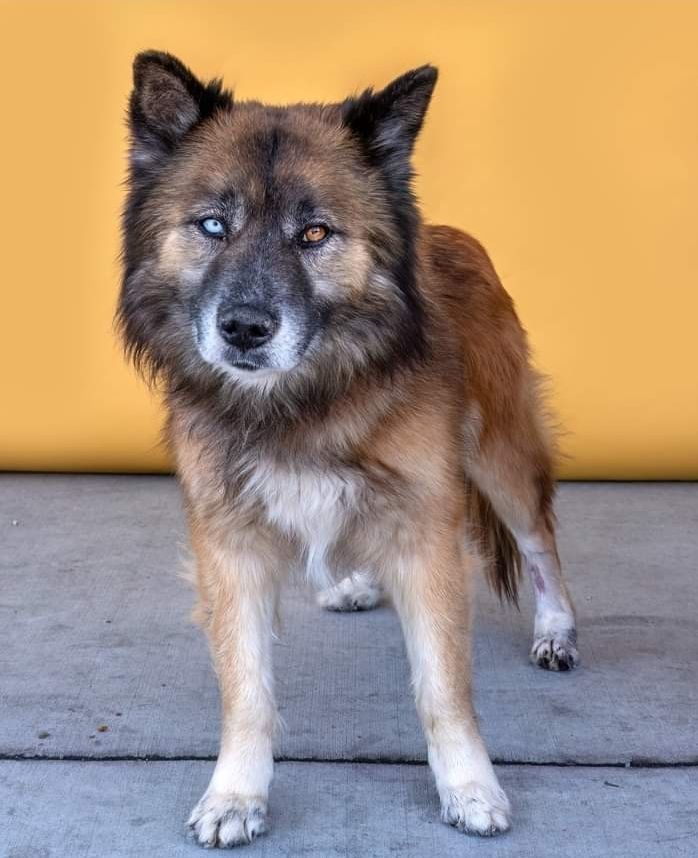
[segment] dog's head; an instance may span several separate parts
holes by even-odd
[[[411,189],[411,155],[438,73],[429,65],[407,73],[376,94],[370,91],[335,105],[300,104],[280,109],[255,102],[235,102],[216,80],[205,85],[169,54],[147,52],[136,57],[129,116],[131,139],[129,193],[124,220],[124,276],[119,315],[129,349],[155,371],[182,377],[212,375],[239,385],[267,389],[280,379],[359,371],[361,367],[418,354],[422,348],[422,306],[414,285],[414,250],[418,219]]]

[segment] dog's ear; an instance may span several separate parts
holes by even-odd
[[[378,93],[368,89],[360,95],[346,100],[341,106],[343,122],[361,143],[371,162],[400,178],[410,178],[410,159],[416,138],[421,128],[438,76],[438,71],[434,66],[425,65],[401,75]]]
[[[175,148],[188,131],[219,108],[232,106],[231,94],[223,89],[220,80],[214,80],[206,84],[202,83],[175,57],[165,52],[147,51],[136,55],[133,66],[133,77],[134,85],[129,104],[129,119],[132,147],[132,163],[135,171],[140,167],[151,168],[156,165]]]

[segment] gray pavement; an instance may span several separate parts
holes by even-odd
[[[282,634],[275,650],[279,703],[286,726],[278,744],[279,765],[271,802],[273,831],[246,851],[263,855],[436,856],[484,851],[489,855],[698,856],[698,484],[585,484],[563,484],[558,505],[562,557],[578,609],[583,667],[571,674],[548,674],[527,663],[532,617],[527,592],[520,613],[500,606],[483,585],[479,587],[475,653],[476,703],[486,740],[514,805],[514,828],[496,841],[475,841],[442,826],[411,696],[403,646],[396,617],[388,606],[365,614],[338,615],[320,612],[308,591],[290,588],[284,597]],[[182,834],[183,820],[205,786],[216,749],[218,724],[216,687],[203,636],[187,619],[194,597],[178,573],[187,543],[176,484],[168,477],[1,475],[0,484],[0,856],[115,856],[199,854]]]

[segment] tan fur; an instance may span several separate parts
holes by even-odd
[[[532,660],[551,669],[567,669],[576,663],[574,612],[561,575],[554,531],[554,444],[524,331],[486,253],[475,240],[454,228],[422,226],[410,189],[409,157],[437,76],[429,65],[408,73],[374,96],[369,92],[341,104],[272,108],[253,102],[235,102],[214,82],[203,87],[174,57],[150,52],[137,57],[130,113],[133,133],[131,194],[125,218],[125,274],[118,316],[134,361],[164,380],[169,414],[167,435],[176,456],[196,562],[198,617],[206,629],[221,688],[222,746],[210,786],[192,814],[189,824],[200,844],[230,846],[249,841],[265,830],[266,802],[273,768],[272,741],[277,720],[271,662],[271,642],[279,583],[296,569],[322,587],[339,587],[323,605],[344,608],[377,604],[379,588],[386,590],[400,615],[443,819],[462,830],[487,836],[509,828],[509,807],[481,739],[471,701],[470,646],[473,577],[483,568],[499,594],[515,600],[520,569],[527,569],[537,598]],[[309,251],[301,238],[310,225],[325,227],[327,239]]]
[[[489,570],[496,589],[515,598],[519,553],[513,533],[549,535],[553,455],[539,398],[537,378],[529,366],[525,338],[510,301],[477,243],[452,229],[436,228],[425,231],[421,281],[435,317],[435,361],[402,378],[399,390],[359,385],[317,426],[304,424],[302,450],[333,449],[375,477],[370,493],[371,518],[350,522],[332,552],[338,568],[370,567],[393,598],[405,630],[420,715],[424,723],[445,817],[478,828],[463,809],[474,802],[470,794],[484,789],[493,808],[484,825],[505,828],[508,808],[480,739],[470,699],[469,644],[472,574],[481,566]],[[271,527],[258,500],[242,506],[227,502],[215,479],[216,453],[199,446],[185,414],[173,414],[171,433],[192,522],[193,545],[198,558],[200,596],[221,683],[225,730],[242,741],[265,745],[274,717],[245,721],[237,702],[249,695],[249,681],[237,659],[255,633],[241,623],[241,605],[254,598],[268,599],[274,581],[299,562],[302,545]],[[273,705],[270,689],[264,700],[264,712]],[[467,479],[462,479],[464,455]]]

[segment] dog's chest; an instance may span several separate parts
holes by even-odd
[[[339,467],[334,469],[310,466],[304,467],[261,461],[248,478],[247,489],[261,504],[270,523],[286,535],[297,540],[303,548],[308,575],[322,584],[327,582],[327,555],[346,532],[363,494],[363,481],[360,476],[348,469]]]

